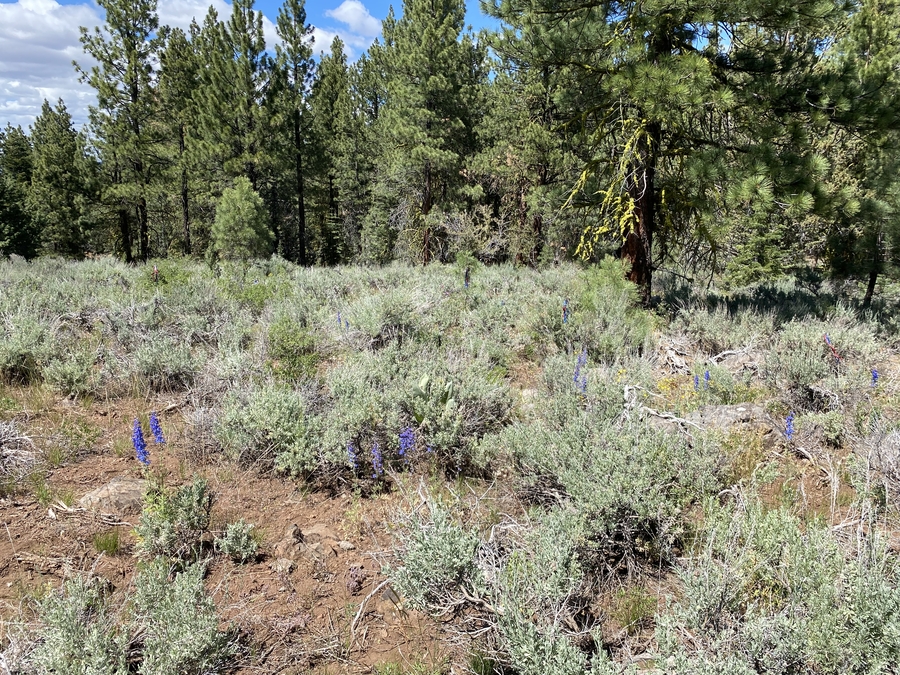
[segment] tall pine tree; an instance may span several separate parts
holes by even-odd
[[[822,167],[809,143],[826,94],[818,63],[851,6],[842,0],[764,0],[695,2],[691,0],[643,3],[566,0],[497,0],[491,11],[506,24],[505,39],[520,43],[530,68],[566,65],[578,78],[558,100],[576,132],[590,134],[592,150],[572,200],[595,216],[581,243],[582,252],[589,254],[595,242],[608,237],[619,240],[621,255],[630,265],[630,279],[641,287],[644,299],[649,301],[655,249],[664,255],[667,245],[684,232],[716,242],[718,235],[713,229],[724,213],[753,211],[761,223],[774,210],[792,211],[792,217],[817,206]]]
[[[21,128],[8,125],[0,134],[0,255],[15,254],[30,258],[36,255],[39,243],[37,230],[26,203],[32,179],[32,149],[30,139]]]
[[[151,184],[158,172],[159,137],[152,123],[155,115],[154,66],[158,58],[159,41],[156,34],[159,25],[155,0],[97,0],[105,15],[105,30],[81,27],[81,42],[85,51],[99,64],[86,71],[75,63],[82,79],[97,91],[98,104],[90,109],[91,123],[109,180],[106,200],[116,205],[119,218],[121,243],[127,261],[132,259],[132,215],[136,216],[139,257],[145,261],[150,255],[148,200]]]
[[[382,179],[396,193],[413,257],[427,264],[442,247],[432,210],[437,206],[444,209],[452,206],[460,199],[461,171],[465,158],[474,148],[474,126],[472,114],[478,112],[480,89],[486,74],[483,70],[484,54],[469,34],[463,34],[465,6],[461,0],[405,0],[403,15],[393,27],[385,27],[387,69],[387,101],[378,122],[387,142]]]
[[[306,213],[306,195],[305,172],[310,162],[307,156],[310,152],[308,103],[310,80],[314,67],[312,59],[312,27],[306,23],[306,14],[303,0],[287,0],[279,11],[276,26],[277,32],[282,41],[276,48],[276,69],[279,86],[277,92],[278,107],[283,116],[288,141],[283,145],[289,149],[289,160],[293,181],[292,186],[296,201],[294,220],[296,224],[295,232],[285,231],[279,238],[281,250],[286,257],[303,265],[308,264]]]
[[[40,232],[40,250],[45,253],[78,258],[84,255],[90,227],[88,201],[89,197],[81,160],[83,146],[61,99],[54,109],[44,100],[41,113],[36,119],[32,129],[33,163],[30,188],[28,192],[28,208]]]

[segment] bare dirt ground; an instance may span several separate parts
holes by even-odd
[[[381,568],[390,544],[389,523],[402,498],[395,490],[367,498],[345,492],[313,492],[301,482],[220,462],[197,466],[191,463],[190,439],[184,436],[181,415],[177,410],[160,417],[168,436],[166,446],[151,446],[151,470],[170,487],[189,482],[194,474],[205,476],[215,496],[210,530],[221,531],[226,523],[242,518],[260,531],[262,542],[256,562],[240,565],[219,554],[210,559],[206,583],[224,623],[241,633],[245,647],[237,673],[368,673],[381,663],[440,672],[459,659],[445,639],[441,624],[403,604],[387,585],[372,594],[384,579]],[[34,601],[76,572],[91,572],[109,581],[114,604],[126,601],[139,561],[133,549],[139,513],[107,514],[83,508],[77,503],[82,496],[116,478],[139,478],[144,474],[131,449],[130,428],[136,413],[166,409],[168,401],[129,401],[76,403],[41,395],[41,411],[29,412],[34,393],[24,389],[8,391],[26,410],[16,416],[40,449],[55,438],[53,430],[61,418],[75,419],[95,437],[91,446],[63,459],[45,475],[43,499],[39,501],[35,484],[24,485],[0,502],[0,620],[33,619]],[[120,547],[114,555],[98,552],[94,538],[118,531]]]

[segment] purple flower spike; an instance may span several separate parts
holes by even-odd
[[[383,458],[377,441],[373,446],[371,453],[372,454],[373,478],[377,479],[383,474]]]
[[[151,432],[153,433],[155,443],[160,444],[166,443],[159,420],[155,412],[152,412],[149,419]]]
[[[146,467],[149,467],[150,463],[149,455],[143,433],[142,428],[138,419],[134,419],[132,439],[138,461]]]
[[[415,442],[415,432],[408,426],[399,434],[399,455],[404,458],[405,463],[409,461],[408,455],[411,450],[413,450]]]
[[[792,441],[795,432],[794,427],[794,413],[790,412],[786,419],[785,435],[788,441]]]

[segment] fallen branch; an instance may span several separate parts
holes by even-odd
[[[389,583],[389,579],[385,579],[374,588],[362,601],[350,627],[351,637],[355,634],[357,625],[363,615],[365,607],[368,601]]]

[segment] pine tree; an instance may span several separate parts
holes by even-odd
[[[303,0],[287,0],[278,13],[276,30],[283,43],[276,46],[276,72],[278,76],[278,103],[289,128],[290,164],[293,170],[293,189],[296,199],[296,234],[292,237],[281,236],[282,246],[287,258],[296,260],[301,265],[308,265],[306,215],[306,189],[304,177],[304,158],[309,152],[309,125],[307,113],[310,80],[314,66],[312,59],[312,27],[306,23],[306,14]]]
[[[239,176],[247,177],[257,192],[267,180],[270,158],[267,147],[271,132],[270,123],[271,119],[269,102],[271,75],[270,59],[267,55],[262,25],[262,13],[253,10],[254,0],[236,0],[232,6],[232,13],[227,23],[220,22],[215,9],[211,6],[198,37],[198,56],[203,66],[200,70],[200,84],[195,93],[195,107],[201,155],[220,190]]]
[[[156,157],[160,140],[152,125],[155,113],[154,64],[158,57],[159,40],[156,33],[159,26],[155,0],[97,0],[105,15],[105,30],[96,29],[92,34],[85,26],[80,28],[82,48],[99,64],[87,70],[74,63],[83,80],[97,91],[98,104],[90,109],[91,123],[111,185],[107,186],[106,201],[116,205],[119,217],[121,242],[127,261],[132,259],[132,235],[130,223],[132,210],[136,213],[138,225],[138,246],[140,258],[145,261],[150,255],[148,197],[158,164]]]
[[[815,125],[827,121],[819,112],[827,94],[820,64],[829,42],[850,9],[842,0],[751,0],[739,5],[721,0],[699,4],[685,0],[653,5],[547,0],[499,0],[490,11],[507,24],[506,39],[518,42],[531,67],[565,66],[578,78],[558,101],[576,131],[590,135],[592,152],[571,200],[597,216],[584,233],[580,251],[590,254],[593,244],[609,236],[621,243],[621,255],[630,265],[629,278],[641,287],[644,300],[649,300],[655,248],[662,254],[678,239],[706,239],[713,246],[722,233],[714,230],[724,214],[752,210],[762,222],[772,211],[791,211],[791,218],[816,207],[821,189],[821,165],[809,143]]]
[[[32,177],[32,149],[30,140],[21,128],[8,125],[0,134],[0,256],[15,254],[30,258],[36,255],[38,244],[38,235],[27,206],[27,197]]]
[[[28,208],[40,232],[40,247],[42,252],[77,258],[83,257],[89,228],[88,212],[86,202],[88,195],[79,159],[83,149],[71,118],[62,100],[52,109],[46,99],[32,129],[33,163],[30,188],[28,192]]]
[[[179,198],[183,252],[191,254],[192,246],[190,215],[190,187],[189,174],[191,167],[191,158],[188,146],[192,129],[197,113],[191,97],[199,82],[198,65],[194,49],[186,34],[179,28],[162,31],[161,37],[165,45],[160,54],[159,96],[160,118],[170,150],[170,170]],[[194,38],[200,30],[194,22],[190,28]]]
[[[321,151],[322,201],[318,216],[322,241],[320,259],[331,264],[339,262],[342,235],[340,231],[349,197],[354,186],[354,179],[351,154],[353,150],[353,116],[348,68],[342,42],[339,37],[335,37],[331,46],[331,53],[322,56],[312,91],[311,106],[315,136]]]
[[[894,0],[864,0],[849,20],[849,28],[826,55],[828,68],[833,77],[831,96],[833,114],[838,124],[834,133],[816,141],[831,158],[828,168],[828,184],[833,201],[837,204],[834,218],[816,224],[828,233],[826,255],[832,271],[840,275],[868,277],[862,305],[867,309],[872,301],[879,275],[886,271],[891,249],[900,242],[900,154],[897,150],[900,137],[900,56],[896,48],[900,33],[900,5]]]
[[[435,205],[446,209],[459,198],[460,174],[465,156],[474,149],[474,124],[470,114],[478,110],[479,87],[486,76],[483,70],[484,53],[468,34],[463,35],[464,3],[459,0],[404,0],[404,14],[390,30],[392,44],[386,47],[387,73],[387,103],[379,115],[380,128],[386,139],[385,172],[382,179],[393,189],[406,212],[406,228],[411,236],[416,257],[426,264],[441,247],[435,232],[436,223],[431,213]]]
[[[574,251],[578,241],[577,221],[571,212],[561,210],[578,175],[578,160],[569,141],[560,129],[563,120],[555,100],[571,82],[564,69],[547,66],[539,69],[522,68],[515,52],[516,43],[497,41],[496,75],[489,88],[485,116],[477,130],[483,149],[470,162],[470,175],[477,180],[494,212],[497,225],[492,230],[503,233],[502,252],[517,263],[535,265],[545,258],[558,259]]]
[[[241,260],[246,264],[249,259],[267,255],[271,249],[271,234],[266,223],[268,218],[262,199],[253,189],[248,179],[242,176],[235,179],[233,187],[225,188],[217,205],[215,220],[211,235],[211,249],[222,258]]]

